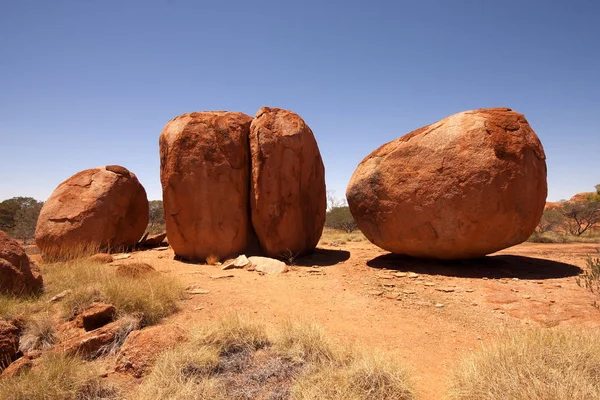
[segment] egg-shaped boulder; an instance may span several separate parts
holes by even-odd
[[[58,186],[42,207],[37,223],[35,237],[36,243],[46,260],[67,259],[88,255],[101,251],[119,251],[134,246],[142,236],[147,226],[149,218],[149,207],[146,192],[135,175],[122,166],[110,165],[81,171],[69,178]]]
[[[440,259],[461,259],[476,258],[523,242],[532,234],[543,213],[547,191],[545,154],[540,141],[523,115],[506,108],[492,108],[462,112],[414,131],[382,146],[370,154],[359,164],[350,181],[346,194],[350,209],[360,229],[371,242],[390,252],[416,257]]]
[[[203,261],[209,258],[223,259],[244,251],[252,234],[250,222],[249,197],[250,161],[248,139],[251,117],[240,112],[213,111],[207,112],[195,112],[181,115],[168,122],[159,138],[160,152],[161,178],[167,237],[176,255],[184,259],[195,261]]]
[[[321,236],[325,222],[326,204],[325,170],[317,143],[312,131],[300,116],[290,111],[277,108],[262,107],[257,113],[250,127],[250,149],[252,164],[250,194],[250,201],[253,227],[263,252],[270,257],[293,257],[310,252],[315,248]]]

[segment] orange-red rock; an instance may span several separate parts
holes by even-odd
[[[18,351],[19,345],[19,332],[18,328],[11,324],[0,318],[0,371],[6,367],[13,361]]]
[[[257,113],[250,128],[250,143],[252,166],[252,176],[250,200],[253,226],[264,253],[271,257],[294,256],[312,251],[316,246],[323,230],[326,208],[326,194],[323,164],[317,143],[310,128],[297,114],[282,109],[263,107]]]
[[[248,136],[251,117],[239,112],[216,111],[212,112],[197,112],[181,115],[168,122],[160,136],[161,179],[168,241],[176,254],[184,259],[202,261],[211,255],[221,259],[243,251],[248,241],[250,231],[248,198],[249,188],[249,159]]]
[[[596,192],[583,192],[581,193],[576,194],[568,201],[575,203],[581,203],[588,202],[591,197],[597,194]]]
[[[42,276],[37,268],[29,258],[17,241],[11,238],[4,232],[0,230],[0,293],[4,294],[19,295],[25,295],[40,292],[43,287],[43,281]]]
[[[36,243],[47,259],[65,259],[77,257],[98,249],[118,250],[135,245],[143,234],[149,220],[149,208],[146,192],[134,174],[121,166],[105,166],[81,171],[60,184],[45,203],[41,210],[36,229]]]
[[[560,207],[564,204],[560,202],[546,202],[544,208],[544,210],[552,210]]]
[[[361,162],[354,173],[347,189],[347,197],[350,209],[360,229],[371,242],[389,251],[410,256],[443,259],[458,259],[479,257],[525,241],[533,232],[541,217],[547,192],[545,155],[541,143],[523,115],[506,108],[497,108],[462,112],[412,132],[377,149]]]
[[[119,372],[128,373],[139,378],[146,374],[150,369],[156,360],[160,353],[173,348],[179,343],[185,341],[187,337],[184,330],[176,326],[157,326],[145,328],[141,330],[132,332],[127,338],[123,344],[117,357],[116,362],[115,370]]]

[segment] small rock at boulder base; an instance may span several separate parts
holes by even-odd
[[[147,248],[153,248],[162,246],[165,242],[167,235],[166,231],[162,233],[148,236],[140,245],[140,247]]]
[[[40,292],[43,288],[43,281],[42,276],[35,265],[29,258],[18,242],[10,237],[4,232],[0,230],[0,293],[14,295],[27,295]]]
[[[214,111],[210,112],[195,112],[181,115],[168,122],[161,133],[159,141],[160,147],[161,178],[166,226],[169,243],[177,256],[188,260],[203,261],[210,256],[215,256],[220,260],[230,255],[244,251],[251,234],[249,203],[249,186],[250,168],[248,138],[251,116],[238,112]]]
[[[0,371],[6,367],[14,360],[19,348],[19,329],[1,318],[0,319]]]
[[[79,172],[60,184],[44,204],[39,216],[35,235],[36,243],[47,260],[61,260],[81,257],[99,250],[118,250],[134,246],[142,236],[148,223],[149,215],[149,208],[146,192],[134,174],[121,166],[105,166]]]
[[[350,210],[360,229],[371,242],[388,251],[415,257],[442,259],[463,259],[476,258],[523,242],[532,234],[540,219],[544,208],[547,191],[545,153],[539,140],[524,116],[507,108],[496,108],[462,112],[412,132],[382,146],[364,159],[353,174],[346,193]]]
[[[248,258],[253,265],[256,271],[261,272],[265,274],[279,274],[287,272],[288,268],[286,264],[281,261],[272,258],[256,256],[253,256]]]
[[[250,149],[252,164],[250,192],[250,201],[253,226],[264,254],[271,257],[297,256],[314,250],[321,236],[325,221],[326,205],[325,172],[318,146],[311,130],[301,117],[292,112],[276,108],[263,107],[257,113],[250,127]]]

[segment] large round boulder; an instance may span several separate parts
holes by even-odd
[[[359,227],[368,239],[378,246],[391,252],[417,257],[444,259],[462,259],[479,257],[525,241],[535,229],[543,212],[547,191],[545,155],[541,143],[524,116],[507,108],[495,108],[462,112],[412,132],[380,147],[365,158],[353,174],[346,193],[350,209]]]
[[[18,242],[10,237],[4,232],[0,230],[0,294],[21,295],[27,295],[40,292],[43,287],[43,279],[38,269],[31,261],[23,249]]]
[[[45,203],[39,215],[35,237],[36,243],[47,259],[67,259],[95,253],[99,250],[111,250],[118,251],[135,245],[144,233],[149,220],[149,208],[146,192],[134,174],[122,167],[113,165],[81,171],[60,184]]]
[[[252,163],[252,176],[250,200],[253,226],[262,249],[266,255],[273,257],[295,256],[312,251],[316,246],[322,233],[325,219],[326,205],[326,196],[324,167],[317,143],[310,128],[297,114],[282,109],[263,107],[257,113],[250,128],[250,148]]]
[[[181,115],[168,122],[160,136],[161,181],[163,190],[163,201],[168,241],[178,256],[189,260],[202,261],[209,257],[224,258],[244,251],[251,232],[248,201],[250,168],[248,138],[251,116],[238,112],[215,111],[211,112],[196,112]]]

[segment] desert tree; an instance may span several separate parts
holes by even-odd
[[[163,200],[153,200],[149,202],[149,221],[147,231],[151,233],[159,233],[165,231],[165,222],[163,204]]]
[[[14,226],[10,232],[13,237],[23,240],[24,245],[27,244],[27,240],[34,238],[37,221],[43,204],[44,203],[28,197],[29,200],[22,203],[20,207],[15,214],[14,219]]]
[[[350,233],[358,229],[357,225],[352,215],[348,206],[337,206],[329,210],[326,214],[325,226],[329,228],[343,230],[348,233]]]
[[[558,230],[565,225],[565,217],[560,209],[554,208],[556,209],[544,210],[541,219],[535,231],[541,234],[549,232]]]
[[[567,202],[562,208],[562,213],[564,216],[569,232],[573,235],[580,236],[594,226],[600,222],[600,202],[595,202],[592,201],[588,202]]]

